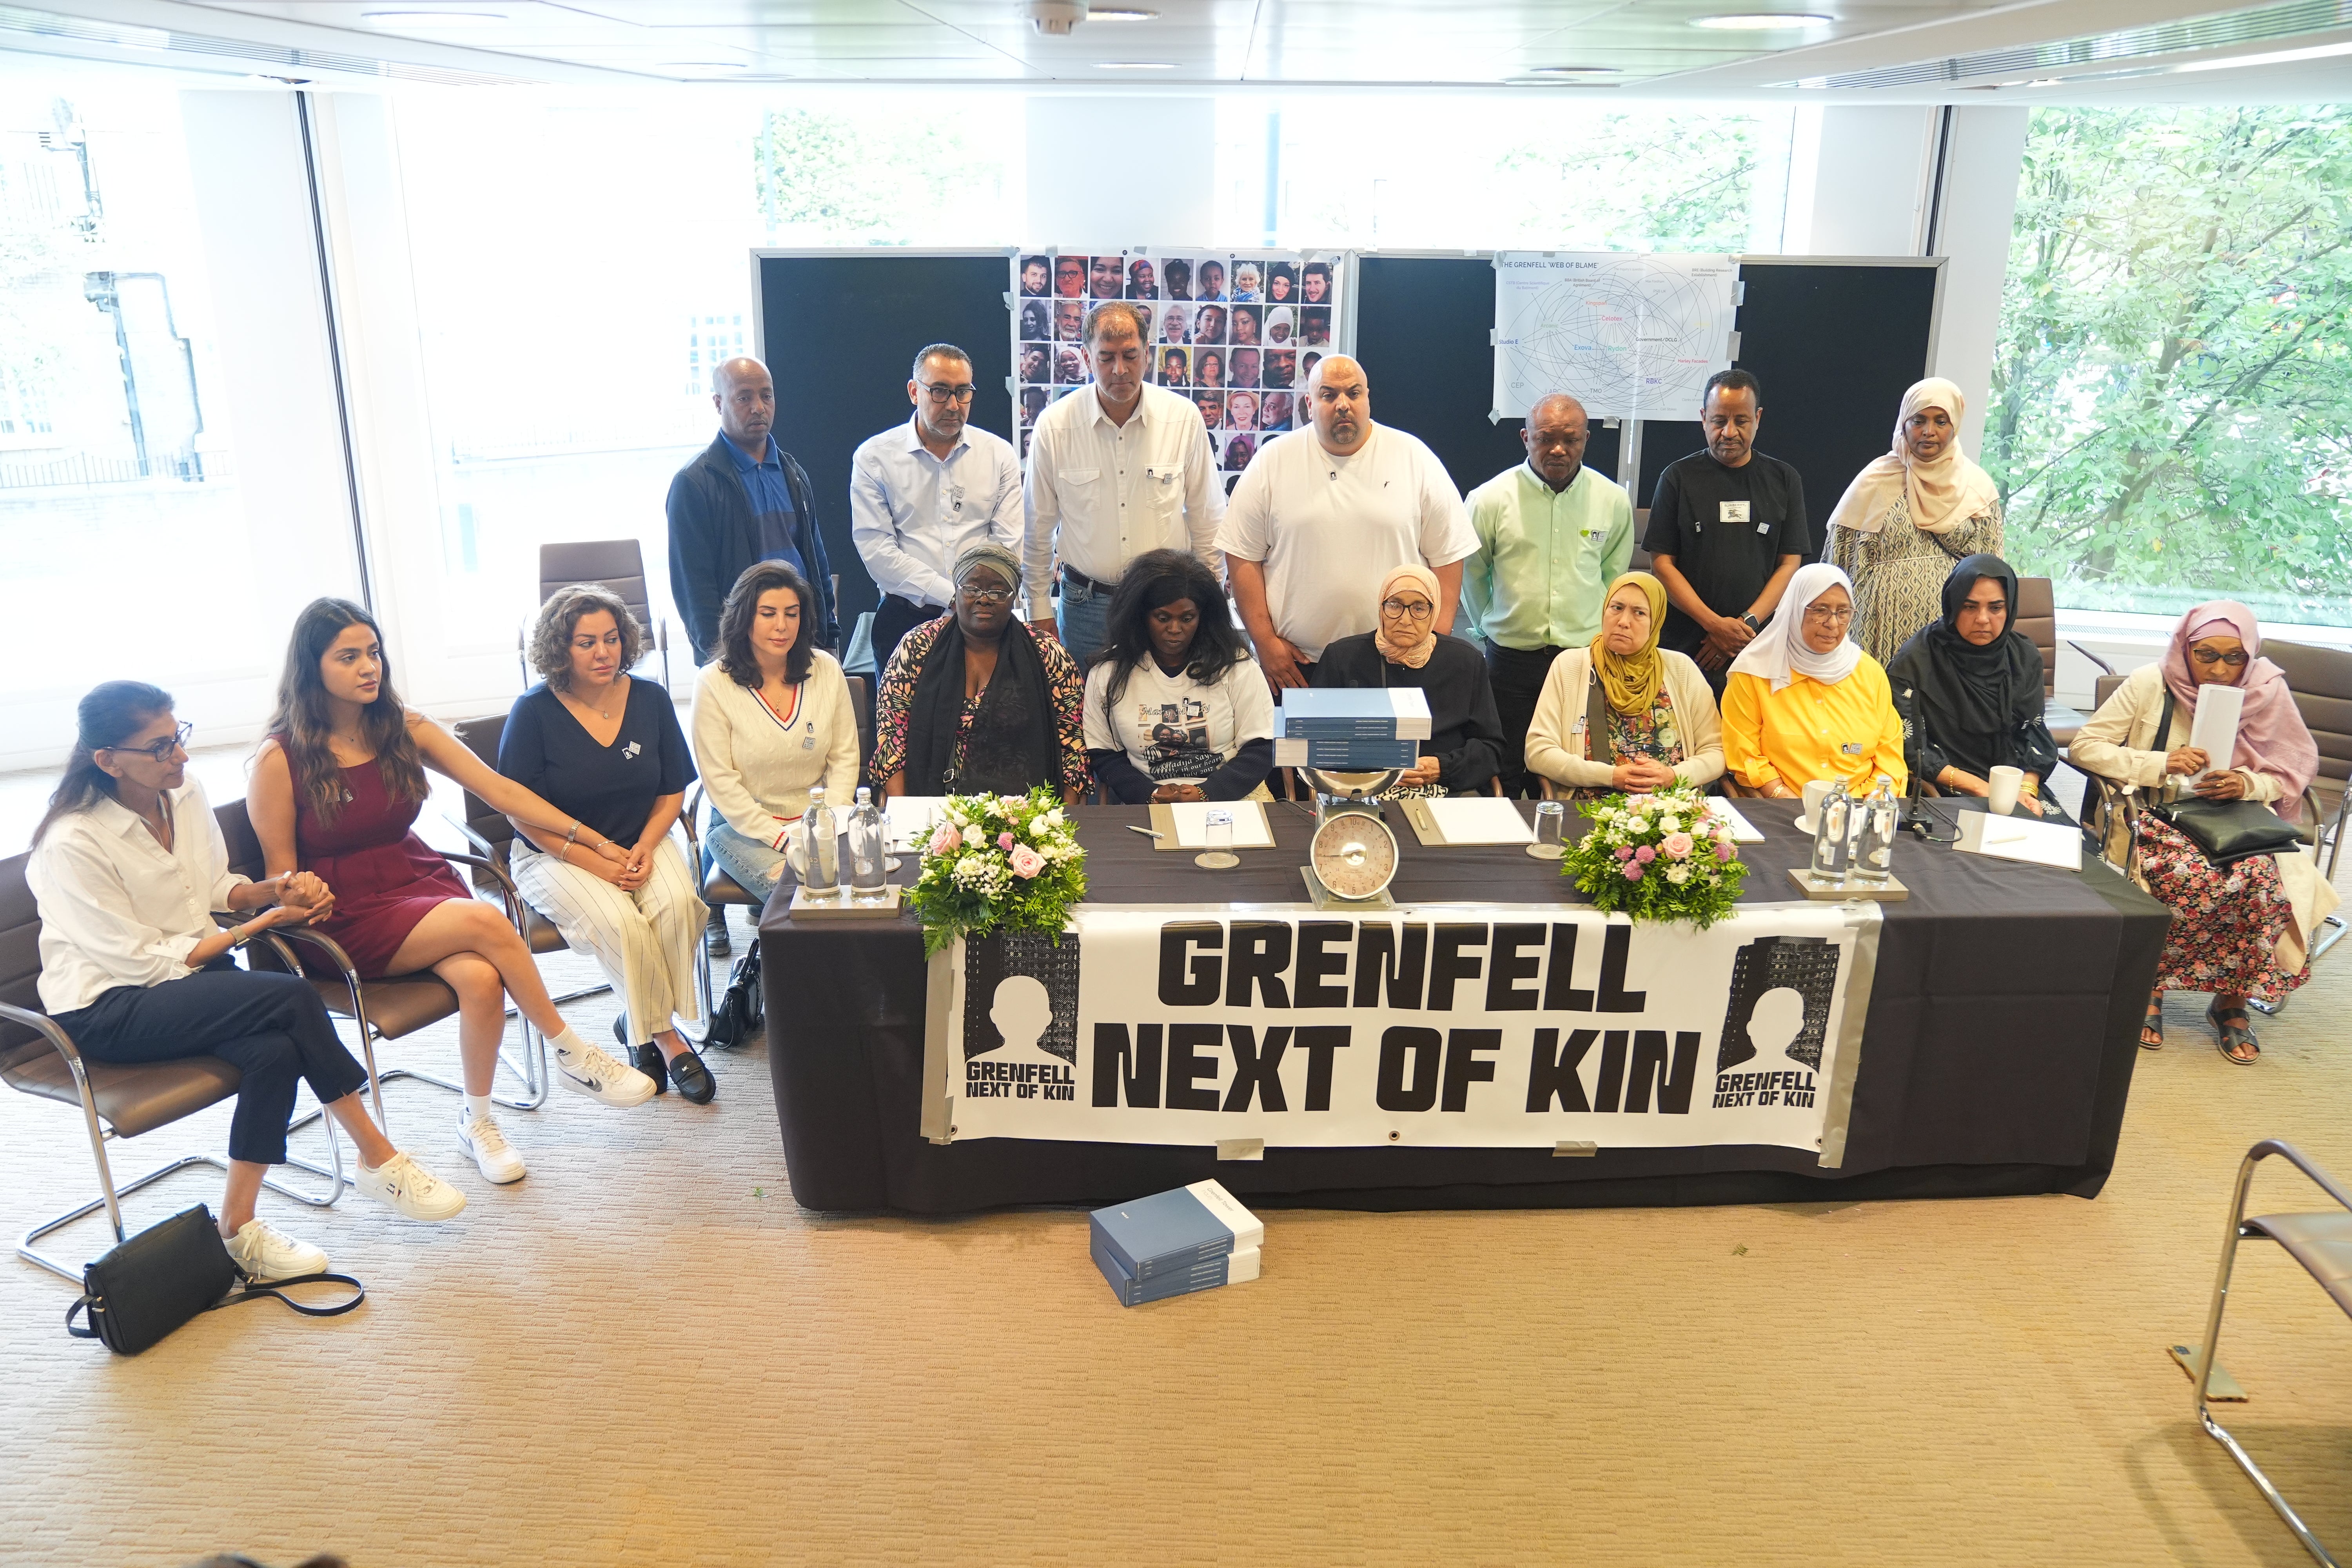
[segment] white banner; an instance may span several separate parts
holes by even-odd
[[[1875,952],[1876,905],[1752,906],[1703,933],[1561,906],[1427,907],[1349,915],[1307,910],[1190,911],[1082,907],[1057,947],[1036,934],[958,944],[936,961],[930,1062],[950,1139],[991,1137],[1189,1144],[1261,1140],[1268,1146],[1675,1147],[1759,1143],[1814,1151],[1836,1165]]]
[[[1497,417],[1523,418],[1537,399],[1557,392],[1575,395],[1591,418],[1696,419],[1706,378],[1731,366],[1738,265],[1732,257],[1604,253],[1501,253],[1496,258],[1495,410]]]

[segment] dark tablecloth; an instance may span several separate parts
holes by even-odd
[[[1367,1208],[1646,1205],[2066,1193],[2095,1196],[2111,1169],[2136,1058],[2137,1032],[2170,912],[2095,859],[2078,873],[1987,858],[1905,838],[1894,868],[1912,897],[1885,906],[1843,1167],[1822,1171],[1811,1152],[1767,1146],[1602,1150],[1585,1158],[1518,1148],[1267,1148],[1262,1161],[1218,1162],[1210,1147],[981,1139],[934,1146],[919,1134],[927,982],[919,930],[914,922],[794,922],[787,880],[761,920],[770,1061],[793,1196],[810,1209],[947,1214],[1021,1204],[1102,1205],[1213,1176],[1251,1205]],[[1211,872],[1124,829],[1148,821],[1145,806],[1081,808],[1074,815],[1087,855],[1089,897],[1100,902],[1181,906],[1299,901],[1308,817],[1295,807],[1269,806],[1277,848],[1243,852],[1240,868]],[[1400,901],[1587,902],[1561,876],[1518,847],[1424,849],[1393,805],[1388,813],[1402,855],[1392,889]],[[1738,803],[1768,841],[1746,847],[1748,901],[1793,898],[1785,872],[1810,854],[1789,802]],[[894,880],[912,881],[914,857]]]

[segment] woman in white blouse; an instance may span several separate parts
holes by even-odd
[[[303,1081],[358,1148],[358,1189],[413,1219],[444,1221],[464,1209],[465,1196],[398,1152],[364,1110],[365,1072],[341,1044],[317,993],[297,974],[241,970],[229,955],[272,927],[307,923],[332,910],[332,891],[315,875],[299,870],[258,884],[228,870],[226,847],[201,784],[186,777],[188,728],[176,723],[169,694],[144,683],[116,681],[97,687],[79,702],[78,737],[65,773],[36,833],[27,877],[41,915],[39,995],[45,1010],[87,1058],[128,1066],[205,1055],[226,1060],[242,1074],[229,1137],[228,1169],[218,1224],[232,1258],[251,1279],[274,1280],[326,1269],[326,1255],[254,1217],[266,1169],[287,1159],[287,1125]],[[214,920],[215,910],[247,916],[226,930]]]
[[[747,568],[729,594],[720,616],[719,657],[700,673],[693,711],[692,738],[698,768],[713,809],[706,847],[741,887],[764,900],[779,882],[791,828],[808,808],[809,788],[821,784],[836,808],[848,803],[856,785],[860,763],[857,728],[847,682],[836,659],[813,645],[817,605],[807,580],[788,564],[770,560]]]

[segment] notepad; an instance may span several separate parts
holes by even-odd
[[[1511,800],[1493,797],[1465,797],[1462,798],[1431,798],[1423,802],[1446,845],[1455,847],[1487,845],[1523,845],[1534,842],[1533,831]]]
[[[1212,810],[1232,814],[1232,848],[1274,847],[1274,841],[1261,803],[1243,799],[1233,802],[1172,803],[1166,807],[1174,824],[1179,847],[1187,849],[1202,849],[1209,847],[1206,817]]]
[[[1765,836],[1752,826],[1737,808],[1721,797],[1709,797],[1707,801],[1707,814],[1712,820],[1727,824],[1732,828],[1734,842],[1743,844],[1765,842]]]
[[[945,805],[947,796],[902,796],[889,798],[884,803],[893,849],[922,849]]]
[[[2192,788],[2198,781],[2231,766],[2244,695],[2242,688],[2209,684],[2200,689],[2189,744],[2206,752],[2209,767],[2184,781],[2183,788]]]
[[[1963,811],[1958,814],[1957,849],[1985,856],[2079,871],[2081,861],[2081,832],[2076,826],[2018,817],[2002,817],[1982,811]]]

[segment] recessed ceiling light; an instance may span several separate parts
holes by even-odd
[[[1087,15],[1089,21],[1138,22],[1156,19],[1160,14],[1154,10],[1137,8],[1103,9],[1090,7]]]
[[[1156,61],[1104,61],[1096,63],[1096,68],[1117,70],[1170,70],[1177,68],[1176,62]]]
[[[1826,15],[1789,13],[1731,13],[1699,16],[1690,19],[1690,26],[1705,28],[1721,30],[1790,30],[1827,26],[1835,19]]]
[[[1539,77],[1573,77],[1619,74],[1619,68],[1594,66],[1542,66],[1529,68],[1522,74]]]
[[[383,26],[430,26],[471,27],[506,23],[509,18],[503,14],[485,12],[380,10],[361,13],[362,22]]]

